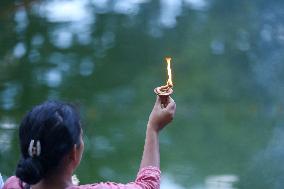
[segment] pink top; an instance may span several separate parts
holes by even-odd
[[[69,188],[67,189],[160,189],[160,177],[161,173],[159,169],[160,168],[150,166],[148,167],[142,168],[138,173],[137,177],[135,181],[127,184],[122,184],[111,182],[99,183],[76,186],[67,187]],[[23,184],[20,180],[20,179],[15,176],[11,176],[13,177],[8,178],[4,185],[3,189],[23,189],[25,184]]]

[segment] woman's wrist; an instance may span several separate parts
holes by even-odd
[[[155,125],[149,122],[147,125],[147,134],[149,132],[153,133],[157,133],[158,135],[159,131],[159,126],[157,125]]]

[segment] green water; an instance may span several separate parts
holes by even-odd
[[[152,89],[165,83],[166,77],[164,57],[169,55],[173,57],[174,98],[177,104],[177,112],[174,122],[161,133],[161,166],[163,173],[162,189],[282,189],[284,184],[284,127],[284,46],[284,1],[190,0],[132,1],[128,0],[114,1],[107,0],[41,1],[21,1],[1,0],[0,7],[0,172],[6,177],[13,174],[19,155],[18,137],[18,125],[25,112],[35,105],[50,98],[74,102],[80,105],[84,124],[84,138],[86,148],[82,162],[76,173],[82,183],[87,183],[111,180],[124,183],[134,179],[139,165],[143,147],[145,128],[155,97]]]

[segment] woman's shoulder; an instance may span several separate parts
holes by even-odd
[[[136,179],[135,182],[131,182],[126,184],[117,183],[113,182],[103,182],[91,184],[75,186],[70,187],[67,189],[143,189],[147,188],[156,189],[160,188],[160,180],[161,172],[159,168],[160,167],[146,166],[148,167],[141,168],[139,171]]]
[[[10,177],[6,180],[4,184],[3,189],[22,189],[23,187],[22,188],[22,183],[20,179],[15,176],[12,176]]]
[[[91,184],[81,185],[68,187],[67,189],[100,189],[101,188],[99,184],[93,183],[95,184]]]

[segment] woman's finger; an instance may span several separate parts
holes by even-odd
[[[157,107],[161,107],[161,97],[157,95],[156,97],[156,101],[154,106]]]
[[[175,101],[169,96],[168,102],[169,100],[169,102],[166,108],[170,111],[174,111],[176,107]]]

